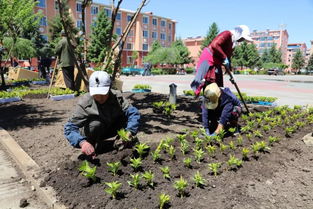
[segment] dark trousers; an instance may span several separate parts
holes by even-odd
[[[64,77],[64,81],[66,88],[68,88],[72,90],[75,90],[74,77],[74,66],[69,66],[67,67],[62,67],[63,77]]]

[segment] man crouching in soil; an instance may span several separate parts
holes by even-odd
[[[69,120],[64,127],[64,134],[71,145],[77,148],[81,148],[83,153],[88,156],[95,157],[96,154],[95,149],[96,144],[101,140],[107,139],[116,136],[118,130],[125,128],[128,136],[131,140],[131,142],[127,143],[118,138],[115,139],[114,148],[120,149],[132,145],[135,140],[135,136],[138,130],[140,115],[138,109],[133,106],[123,97],[121,92],[117,90],[111,89],[111,80],[109,75],[103,71],[96,71],[90,76],[89,83],[89,93],[86,93],[80,100],[74,112]]]

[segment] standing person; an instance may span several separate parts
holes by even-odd
[[[215,136],[216,135],[226,128],[233,127],[237,129],[238,132],[238,119],[242,111],[240,102],[238,98],[231,92],[229,88],[220,88],[216,83],[212,83],[207,85],[204,91],[204,106],[207,110],[206,113],[208,114],[202,116],[203,123],[203,127],[205,128],[207,135]]]
[[[62,39],[61,39],[56,47],[56,53],[59,58],[62,69],[64,80],[66,87],[72,90],[75,90],[74,77],[74,64],[75,66],[74,59],[75,61],[74,53],[70,48],[65,32],[62,29],[61,33]]]
[[[96,71],[90,76],[89,83],[89,93],[85,94],[78,103],[77,107],[73,114],[64,127],[64,134],[65,136],[72,146],[80,148],[83,153],[89,156],[95,156],[95,145],[101,140],[116,136],[118,130],[124,127],[127,132],[127,135],[134,141],[134,137],[138,130],[140,115],[139,111],[133,106],[123,97],[121,92],[117,90],[111,89],[111,80],[109,75],[103,71]],[[115,148],[122,148],[129,145],[124,143],[121,139],[114,141]]]

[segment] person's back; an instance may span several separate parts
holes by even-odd
[[[56,49],[56,54],[59,56],[60,60],[61,67],[65,67],[74,66],[74,54],[71,50],[68,42],[66,37],[63,37],[59,42]]]

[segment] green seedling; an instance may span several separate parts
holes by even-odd
[[[249,141],[252,137],[252,133],[247,133],[246,136]]]
[[[171,159],[174,159],[176,150],[173,145],[170,145],[167,151],[170,156]]]
[[[174,184],[174,188],[177,189],[181,198],[184,196],[186,187],[188,186],[188,182],[181,176],[180,175],[180,179],[175,181]]]
[[[302,128],[305,124],[305,123],[300,121],[296,121],[295,126],[296,127],[298,128],[296,129]]]
[[[272,144],[279,141],[279,138],[277,137],[269,136],[268,140],[269,138],[269,144]]]
[[[180,148],[181,151],[184,156],[188,151],[189,147],[189,145],[187,141],[186,141],[182,141],[180,145],[181,145]]]
[[[235,127],[233,128],[229,128],[228,131],[233,135],[235,133],[236,129]]]
[[[255,137],[259,137],[259,138],[263,137],[263,136],[259,130],[256,130],[253,132]]]
[[[95,165],[93,168],[89,166],[89,164],[87,160],[84,160],[79,168],[79,171],[81,171],[82,175],[89,179],[91,179],[94,183],[96,180],[96,171],[97,167]]]
[[[142,164],[142,162],[141,158],[130,158],[130,160],[131,164],[130,164],[136,172],[141,166]]]
[[[230,157],[228,161],[227,162],[227,163],[230,168],[231,169],[235,169],[239,168],[242,164],[242,160],[240,160],[234,156],[232,155],[230,155]]]
[[[201,148],[199,149],[194,149],[194,154],[196,162],[199,163],[203,160],[204,152]]]
[[[151,155],[154,162],[158,161],[159,160],[161,156],[160,151],[161,150],[157,149],[153,152],[151,152]]]
[[[108,163],[106,164],[110,167],[108,168],[109,172],[110,172],[114,175],[112,176],[115,176],[119,170],[119,169],[121,165],[121,163],[119,162],[114,162],[112,163]]]
[[[269,131],[271,129],[270,125],[265,125],[262,127],[264,131]],[[274,127],[273,125],[272,127]]]
[[[242,147],[242,153],[243,159],[248,159],[248,155],[250,151],[249,149],[244,147],[243,149]]]
[[[193,177],[193,181],[195,182],[196,186],[197,187],[201,187],[205,186],[205,180],[202,176],[198,170]]]
[[[223,152],[227,149],[230,147],[227,145],[223,145],[225,144],[220,143],[220,148],[221,152]]]
[[[241,129],[241,132],[244,133],[248,133],[251,129],[251,127],[247,125],[245,127],[244,125]]]
[[[235,143],[232,141],[229,142],[229,147],[231,150],[235,150],[236,148]]]
[[[267,150],[271,150],[270,149],[267,145],[265,141],[260,141],[259,143],[258,141],[259,147],[259,151],[264,152]]]
[[[128,135],[128,131],[125,130],[125,129],[121,129],[117,131],[118,136],[122,139],[122,141],[128,142],[131,141]]]
[[[196,137],[194,141],[195,143],[196,148],[198,148],[202,147],[203,139],[202,139],[198,137]]]
[[[113,199],[116,199],[116,196],[118,192],[118,189],[123,185],[117,181],[112,181],[114,182],[105,182],[105,184],[109,187],[105,189],[105,192],[111,195]]]
[[[225,130],[221,130],[217,135],[218,136],[222,139],[223,139],[226,133],[226,131]]]
[[[179,141],[181,143],[186,140],[186,134],[179,134],[178,133],[177,138]]]
[[[243,142],[243,138],[240,134],[237,138],[237,142],[238,146],[241,146]]]
[[[139,155],[140,158],[142,158],[144,154],[145,154],[149,151],[148,150],[150,147],[144,143],[140,143],[136,145],[135,144],[135,149]]]
[[[207,151],[209,156],[213,156],[214,155],[216,151],[216,147],[213,145],[208,145],[206,148]]]
[[[221,163],[211,163],[207,165],[209,166],[209,168],[212,172],[214,175],[215,176],[217,176],[219,171],[219,169],[221,165]]]
[[[197,136],[198,138],[199,132],[198,130],[197,130],[195,130],[191,132],[191,136],[195,139]]]
[[[163,209],[165,205],[169,203],[170,201],[170,195],[169,195],[162,193],[161,195],[160,193],[159,200],[159,205],[160,205],[159,209]]]
[[[259,146],[258,142],[255,142],[255,143],[251,145],[254,155],[256,156],[256,155],[259,151]]]
[[[191,165],[192,159],[188,157],[189,158],[186,158],[183,160],[184,164],[187,168],[191,168]]]
[[[160,167],[161,172],[162,170],[163,176],[165,179],[170,179],[171,178],[170,175],[170,168],[167,166],[163,167]]]
[[[154,173],[151,171],[145,171],[142,175],[142,177],[146,180],[147,184],[148,185],[152,187],[154,187],[154,181],[153,183],[154,177]]]
[[[129,185],[137,189],[139,188],[141,178],[140,174],[133,174],[135,175],[130,174],[130,175],[132,178],[132,180],[131,181],[127,181]]]

